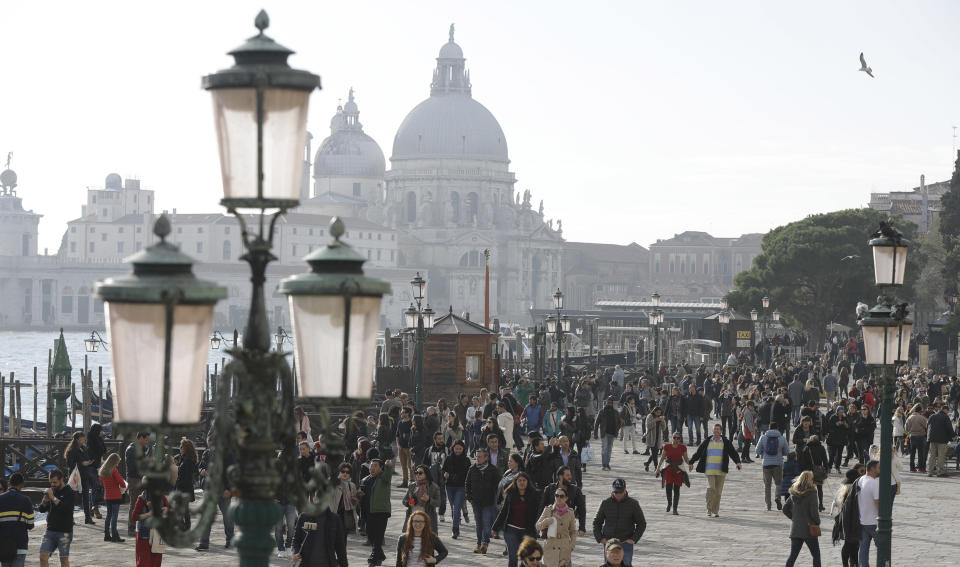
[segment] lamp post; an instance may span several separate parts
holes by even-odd
[[[659,368],[659,352],[660,348],[659,337],[659,324],[662,322],[663,312],[659,309],[661,296],[655,291],[651,296],[652,309],[648,314],[649,323],[653,327],[654,333],[653,372],[654,376],[658,376]]]
[[[232,52],[236,65],[203,78],[203,87],[212,92],[224,190],[222,204],[237,218],[252,275],[251,309],[242,342],[229,351],[233,358],[220,379],[227,383],[235,378],[238,388],[233,394],[218,387],[216,420],[208,435],[213,450],[205,490],[192,530],[184,530],[180,519],[189,512],[189,495],[173,493],[168,514],[150,519],[169,546],[186,547],[208,531],[223,493],[221,474],[224,452],[235,452],[237,463],[229,468],[237,499],[229,511],[239,531],[234,540],[242,567],[266,567],[274,545],[273,529],[281,514],[274,498],[282,470],[296,505],[311,514],[320,510],[331,487],[322,469],[315,467],[308,483],[296,471],[293,378],[284,353],[272,351],[263,290],[267,264],[275,258],[271,252],[275,223],[288,209],[298,204],[301,150],[305,141],[308,94],[319,86],[318,76],[290,68],[285,61],[291,52],[262,33],[270,22],[262,10],[254,21],[260,33]],[[153,229],[160,242],[132,256],[133,273],[97,283],[96,292],[104,301],[114,372],[115,427],[124,432],[157,431],[157,446],[149,458],[138,449],[137,460],[145,474],[152,509],[160,510],[173,459],[166,452],[166,439],[200,430],[203,370],[209,347],[223,338],[211,332],[215,302],[226,297],[226,288],[194,278],[191,267],[194,261],[165,239],[172,232],[168,218],[161,214]],[[298,338],[294,355],[300,371],[296,379],[302,396],[319,405],[334,397],[341,404],[370,397],[380,302],[390,285],[362,275],[365,258],[340,241],[345,226],[336,218],[329,227],[333,241],[305,258],[312,270],[283,280],[278,290],[289,297],[293,335]],[[251,228],[240,209],[259,211]],[[334,454],[344,449],[329,435],[327,448]],[[308,490],[319,494],[319,503],[307,499]],[[323,406],[323,430],[329,426]],[[277,463],[276,448],[283,448]]]
[[[763,365],[767,363],[766,331],[769,319],[767,312],[770,306],[770,299],[767,295],[761,299],[762,313],[753,308],[750,312],[751,320],[756,323],[759,320],[761,324],[761,361]],[[775,310],[772,315],[773,321],[779,321],[781,315],[779,311]]]
[[[550,316],[546,317],[547,333],[555,333],[556,339],[557,377],[558,381],[562,376],[562,357],[563,339],[564,333],[570,332],[570,319],[562,314],[564,303],[564,298],[562,293],[559,288],[553,295],[553,302],[554,308],[557,312],[556,317]]]
[[[96,331],[92,331],[90,337],[84,340],[85,351],[89,353],[92,352],[98,352],[101,346],[103,346],[105,350],[109,351],[109,343],[103,340],[102,336]]]
[[[913,322],[909,318],[905,303],[899,303],[896,297],[883,288],[895,288],[903,285],[908,243],[897,230],[885,222],[881,222],[879,230],[872,235],[869,243],[873,252],[876,285],[882,289],[876,305],[864,315],[858,314],[860,325],[863,333],[866,362],[880,369],[881,409],[879,418],[881,423],[880,458],[880,495],[877,522],[877,564],[882,567],[888,567],[891,563],[892,519],[892,499],[891,472],[893,435],[892,428],[892,416],[896,365],[905,362],[909,354],[909,342]]]
[[[406,328],[415,332],[416,350],[416,375],[415,400],[417,412],[422,409],[423,354],[423,346],[426,336],[426,330],[433,329],[435,313],[427,304],[425,308],[423,302],[425,295],[426,280],[417,272],[411,283],[415,305],[411,304],[405,312]]]
[[[718,320],[721,330],[721,359],[723,364],[725,364],[726,358],[726,341],[727,329],[730,319],[730,313],[725,309],[718,314]]]

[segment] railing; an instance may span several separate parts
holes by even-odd
[[[27,487],[48,487],[48,471],[55,467],[68,474],[64,452],[71,439],[55,439],[26,437],[0,438],[0,454],[2,458],[3,476],[7,478],[16,471],[23,474]],[[107,454],[115,452],[123,456],[125,441],[104,439]],[[120,470],[125,474],[123,459],[121,459]]]

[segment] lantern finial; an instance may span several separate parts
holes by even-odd
[[[255,26],[259,31],[262,36],[264,31],[269,25],[269,17],[265,10],[261,9],[257,15],[255,19]]]
[[[341,236],[345,233],[345,226],[343,221],[338,217],[334,217],[331,221],[329,228],[330,234],[334,237],[336,241],[339,241]]]
[[[165,213],[164,213],[156,220],[153,231],[156,236],[160,238],[161,242],[165,242],[165,238],[171,233],[172,228],[169,219]]]

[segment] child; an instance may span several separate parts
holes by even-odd
[[[104,542],[124,542],[125,540],[120,538],[117,526],[119,511],[123,496],[122,489],[127,487],[117,467],[121,460],[119,454],[111,453],[106,459],[98,471],[99,481],[104,489],[104,499],[107,506],[107,513],[104,525]]]
[[[783,476],[780,490],[776,498],[779,510],[781,496],[789,497],[789,490],[795,479],[801,473],[796,451],[790,451],[787,455],[787,459],[784,463],[783,468]]]

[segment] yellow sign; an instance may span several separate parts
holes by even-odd
[[[737,331],[737,338],[740,339],[750,339],[752,334],[752,331],[746,330],[747,331],[739,330],[741,331]]]

